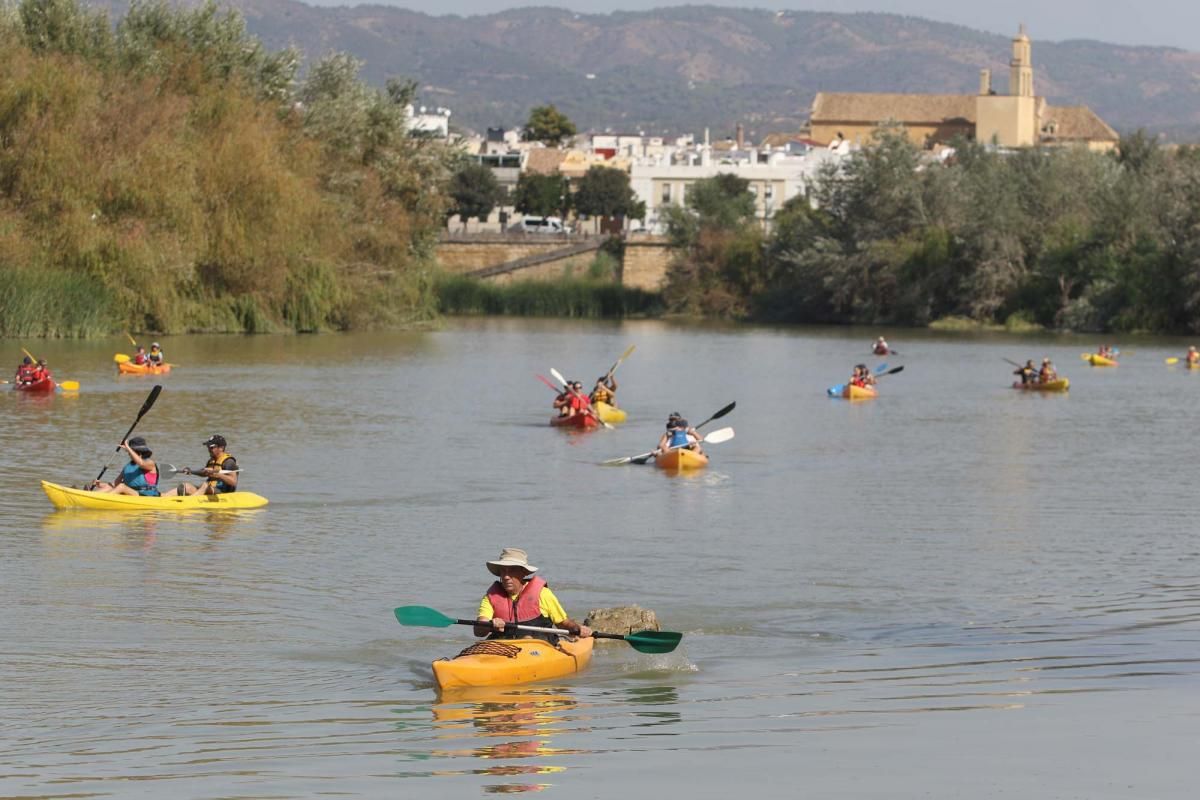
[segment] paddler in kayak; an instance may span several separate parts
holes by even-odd
[[[131,363],[142,366],[147,365],[148,361],[144,346],[138,345],[135,354],[131,360]]]
[[[94,481],[84,488],[97,493],[111,493],[123,495],[146,496],[156,497],[161,495],[158,486],[158,472],[156,462],[151,458],[152,452],[143,437],[138,436],[123,442],[121,446],[129,455],[130,461],[122,469],[117,479],[111,483]]]
[[[198,487],[187,483],[181,483],[178,488],[165,493],[164,496],[194,495],[198,493],[209,495],[230,493],[237,490],[239,468],[235,458],[225,451],[226,440],[222,435],[213,434],[203,443],[209,452],[209,459],[205,467],[196,472],[185,468],[184,473],[206,477],[206,481]]]
[[[558,640],[555,635],[526,632],[507,628],[508,623],[566,630],[573,635],[586,638],[593,634],[590,628],[570,619],[544,579],[535,575],[538,568],[529,564],[526,551],[516,548],[504,548],[498,559],[486,562],[487,570],[498,579],[488,589],[479,606],[474,632],[477,636],[498,639],[539,638],[552,642]]]
[[[655,451],[655,455],[676,447],[689,449],[703,455],[703,450],[700,443],[702,437],[695,429],[689,426],[688,421],[677,412],[673,412],[669,415],[666,425],[666,430],[661,437]]]
[[[1200,353],[1195,346],[1190,346],[1186,355],[1185,362],[1187,365],[1192,366],[1200,364]]]
[[[618,387],[615,376],[607,374],[598,378],[590,396],[591,404],[604,403],[614,408],[618,408],[615,398],[615,393]]]
[[[1041,367],[1038,373],[1038,382],[1044,384],[1056,380],[1058,375],[1049,357],[1043,358]]]
[[[1029,359],[1024,366],[1020,367],[1016,370],[1012,374],[1020,376],[1022,384],[1027,384],[1035,382],[1037,370],[1032,359]]]
[[[876,385],[876,379],[868,367],[864,364],[859,364],[854,367],[853,374],[850,380],[850,384],[860,387],[865,388]]]
[[[31,357],[25,356],[22,362],[18,366],[14,376],[14,383],[21,385],[35,382],[34,376],[36,368]]]
[[[33,373],[33,378],[34,382],[37,382],[45,380],[51,377],[47,364],[46,359],[38,359]]]
[[[875,355],[888,355],[890,351],[890,347],[883,336],[879,336],[873,346],[873,351]]]
[[[153,342],[150,350],[146,357],[148,363],[153,366],[161,366],[165,359],[165,355],[158,342]]]

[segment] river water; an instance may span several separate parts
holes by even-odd
[[[127,342],[25,342],[83,388],[76,396],[0,396],[0,795],[26,797],[461,797],[540,790],[553,797],[847,797],[1193,798],[1200,713],[1200,548],[1194,518],[1200,375],[1164,366],[1185,340],[1126,341],[1119,369],[1092,369],[1078,359],[1094,339],[890,332],[904,372],[881,379],[879,399],[854,404],[824,396],[866,353],[874,331],[486,319],[449,321],[439,331],[361,335],[168,338],[162,342],[177,368],[139,429],[165,463],[203,465],[203,438],[221,432],[244,468],[243,486],[271,498],[262,511],[192,515],[53,512],[37,481],[80,483],[100,470],[156,379],[115,376],[110,356]],[[567,680],[464,697],[438,697],[429,663],[472,642],[469,629],[399,627],[394,606],[424,604],[453,616],[470,616],[490,579],[483,564],[505,546],[524,546],[575,618],[593,608],[639,603],[685,637],[674,654],[645,656],[620,643],[598,646],[590,669]],[[630,422],[616,430],[573,435],[547,426],[551,394],[535,373],[594,379],[632,342],[638,348],[617,373]],[[697,422],[732,400],[735,440],[712,446],[709,470],[677,478],[647,466],[599,467],[601,460],[650,450],[672,409]],[[1008,360],[1050,355],[1073,383],[1068,396],[1012,392]]]

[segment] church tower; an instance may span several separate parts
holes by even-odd
[[[1012,56],[1010,62],[1010,71],[1009,94],[1013,96],[1024,97],[1034,97],[1030,39],[1026,33],[1024,24],[1020,24],[1018,35],[1012,40]]]

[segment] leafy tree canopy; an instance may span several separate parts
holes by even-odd
[[[539,141],[551,146],[560,146],[563,142],[576,134],[576,128],[573,122],[553,105],[539,106],[532,109],[522,135],[524,141]]]
[[[571,206],[568,180],[560,174],[525,173],[520,176],[515,191],[514,206],[517,211],[525,215],[536,216],[565,215]]]
[[[644,214],[644,204],[638,200],[631,187],[629,174],[623,170],[596,165],[591,167],[579,181],[574,197],[574,205],[578,213],[593,216],[641,218]]]
[[[463,220],[474,218],[484,221],[503,197],[503,191],[491,169],[479,163],[467,163],[455,172],[451,179],[449,190],[451,203],[448,211],[449,215],[457,215]]]

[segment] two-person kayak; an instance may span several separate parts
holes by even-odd
[[[119,374],[130,374],[153,375],[166,374],[171,371],[171,364],[165,363],[159,365],[149,364],[136,364],[131,361],[117,362],[117,366]]]
[[[33,394],[53,393],[58,385],[51,376],[47,375],[46,377],[36,381],[24,383],[13,383],[13,390]]]
[[[221,494],[199,494],[176,496],[142,496],[95,492],[65,486],[42,480],[41,486],[52,504],[58,509],[87,509],[120,511],[139,510],[156,510],[179,511],[199,509],[226,510],[258,508],[269,504],[266,498],[252,492],[240,491]]]
[[[1013,389],[1025,391],[1056,392],[1066,392],[1069,388],[1069,379],[1061,377],[1050,381],[1044,382],[1036,382],[1032,381],[1027,383],[1015,382],[1011,385]]]

